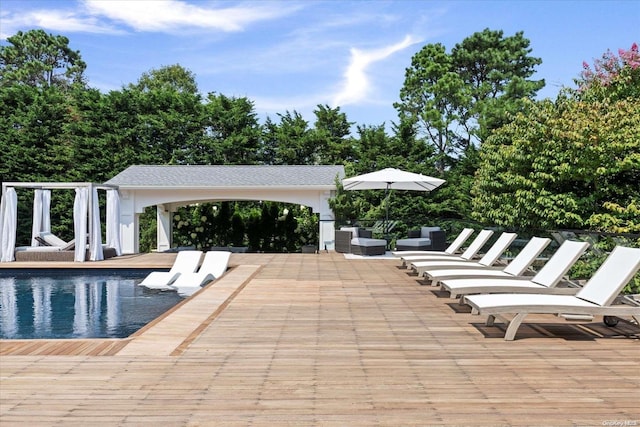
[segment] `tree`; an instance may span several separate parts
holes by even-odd
[[[68,126],[72,119],[70,96],[57,86],[43,88],[20,84],[0,87],[0,151],[1,155],[0,168],[0,180],[5,181],[36,182],[41,181],[74,181],[76,177],[72,161],[74,155],[75,141],[72,132]],[[67,192],[53,192],[51,219],[53,231],[65,238],[71,234],[68,226],[72,223],[71,206]],[[32,196],[26,192],[19,192],[18,241],[28,241],[30,235],[31,203]]]
[[[137,147],[136,152],[144,157],[146,164],[184,164],[188,155],[203,137],[202,105],[193,74],[179,65],[173,65],[154,70],[143,74],[136,84],[131,84],[124,90],[127,97],[132,97],[124,100],[130,109],[127,114],[135,116],[134,129],[124,136],[133,139],[132,146]],[[120,118],[127,121],[131,119],[121,116]]]
[[[173,92],[192,94],[198,94],[198,89],[194,74],[178,64],[167,66],[157,69],[153,69],[148,72],[144,72],[135,84],[130,85],[130,87],[144,92],[148,92],[156,90],[169,90]]]
[[[105,182],[120,172],[121,165],[113,161],[118,155],[107,139],[104,127],[105,98],[97,89],[83,88],[74,88],[71,92],[67,107],[67,119],[64,125],[65,137],[70,146],[70,156],[64,167],[68,171],[67,180],[74,181]]]
[[[474,217],[480,221],[515,227],[537,229],[562,228],[581,228],[591,225],[613,222],[602,214],[610,215],[620,207],[628,206],[631,215],[640,197],[640,118],[640,101],[632,99],[617,101],[603,101],[585,102],[561,95],[557,101],[530,102],[526,112],[517,114],[511,123],[502,127],[489,138],[480,151],[481,162],[474,187]],[[637,216],[632,222],[636,224],[640,222]]]
[[[24,84],[36,87],[45,87],[50,86],[69,87],[75,84],[84,84],[83,74],[86,68],[86,64],[81,58],[80,53],[69,48],[69,39],[60,35],[47,34],[43,30],[31,30],[24,33],[20,31],[15,35],[7,38],[10,46],[0,46],[0,86],[10,86],[16,84]]]
[[[640,98],[640,53],[637,43],[633,43],[629,50],[618,49],[618,57],[609,50],[603,54],[601,58],[594,61],[593,70],[587,62],[583,62],[583,70],[580,76],[576,81],[578,85],[578,96],[584,100],[610,98],[608,99]]]
[[[439,43],[426,45],[421,51],[412,58],[411,66],[406,71],[404,84],[400,92],[401,102],[393,105],[399,112],[400,120],[404,122],[415,123],[425,136],[427,143],[435,148],[440,171],[444,170],[445,158],[454,154],[459,143],[460,136],[453,131],[454,124],[462,120],[462,108],[470,102],[464,90],[464,82],[456,72],[452,57],[446,53],[445,47]]]
[[[233,98],[221,94],[209,93],[205,104],[203,108],[204,114],[203,120],[204,134],[203,138],[195,144],[191,145],[187,159],[189,163],[196,164],[255,164],[260,162],[260,137],[261,129],[254,108],[253,102],[246,98]]]
[[[448,53],[442,44],[428,44],[413,57],[411,65],[406,71],[404,84],[400,92],[400,102],[394,104],[402,120],[416,123],[419,129],[425,136],[426,142],[435,148],[438,169],[443,173],[448,162],[447,158],[459,156],[472,144],[482,144],[492,131],[505,123],[507,115],[521,110],[521,98],[532,98],[538,90],[544,86],[544,81],[528,80],[541,60],[530,56],[529,42],[520,31],[511,37],[504,37],[503,32],[486,29],[465,39]]]
[[[284,114],[277,114],[281,121],[277,123],[268,118],[265,123],[263,134],[264,148],[265,150],[263,156],[265,162],[277,165],[290,165],[303,164],[310,165],[319,164],[319,148],[306,121],[301,114],[295,111],[292,113],[288,111]]]
[[[465,117],[465,128],[472,130],[468,133],[481,143],[488,137],[493,129],[497,129],[508,120],[509,115],[521,110],[523,99],[533,99],[538,90],[544,87],[544,80],[527,80],[535,73],[535,66],[542,63],[542,59],[529,56],[532,51],[529,40],[523,37],[523,32],[516,32],[514,36],[504,37],[503,31],[494,31],[487,29],[470,36],[454,47],[451,53],[456,70],[470,89],[468,93],[472,101]],[[477,129],[472,129],[468,124],[468,120],[477,120]],[[473,141],[470,137],[463,148]]]
[[[314,112],[316,119],[314,126],[313,138],[315,139],[318,147],[318,162],[321,164],[339,164],[345,162],[350,162],[354,160],[354,144],[350,137],[350,127],[354,124],[347,120],[346,114],[341,112],[339,107],[333,109],[326,105],[318,105]]]

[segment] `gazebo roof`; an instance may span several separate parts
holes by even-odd
[[[306,187],[320,187],[335,188],[335,180],[344,178],[344,166],[332,165],[287,165],[283,166],[263,165],[164,165],[160,166],[148,165],[135,165],[129,167],[105,183],[118,186],[123,189],[146,188],[206,188],[273,187],[285,188]]]

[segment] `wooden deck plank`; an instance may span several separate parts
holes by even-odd
[[[482,320],[431,288],[421,286],[392,260],[348,260],[336,253],[313,254],[233,254],[231,260],[232,274],[202,291],[141,333],[125,340],[0,342],[0,424],[129,425],[156,423],[181,426],[212,425],[363,425],[602,425],[606,421],[640,422],[640,329],[626,321],[611,329],[599,323],[569,322],[550,316],[531,316],[513,342],[502,341],[503,327],[485,327]],[[168,266],[173,261],[167,254],[149,254],[145,265]],[[139,257],[125,262],[145,266]]]

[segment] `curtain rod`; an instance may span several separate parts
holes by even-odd
[[[61,182],[3,182],[2,185],[3,190],[8,187],[38,189],[74,189],[80,187],[93,187],[99,189],[119,189],[118,185],[102,184],[87,182],[59,183]]]

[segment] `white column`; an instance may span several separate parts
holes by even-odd
[[[333,195],[331,191],[326,191],[321,194],[320,199],[319,222],[319,250],[334,250],[335,246],[335,219],[334,214],[329,205],[328,201]]]
[[[167,206],[161,204],[157,206],[157,251],[162,252],[170,249],[172,242],[172,213]]]
[[[121,248],[123,254],[133,254],[139,252],[139,224],[138,215],[135,211],[135,202],[132,192],[126,191],[121,191],[120,206],[120,224]]]

